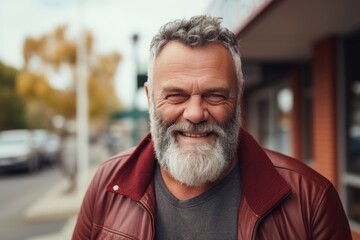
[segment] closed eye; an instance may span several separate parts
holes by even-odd
[[[217,105],[223,103],[227,98],[227,96],[220,94],[216,94],[210,93],[212,94],[207,94],[203,96],[204,100],[210,104],[213,105]]]
[[[166,100],[171,104],[178,104],[186,101],[189,97],[189,95],[180,93],[172,93],[174,94],[170,94],[166,96]]]

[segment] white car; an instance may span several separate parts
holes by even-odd
[[[31,172],[38,170],[40,163],[40,156],[38,148],[36,146],[32,132],[28,130],[8,130],[0,132],[0,169],[6,170],[16,168],[24,168]]]
[[[60,153],[60,138],[56,134],[46,130],[42,129],[37,129],[32,131],[36,145],[40,152],[40,155],[42,162],[50,164],[52,164],[58,161]]]

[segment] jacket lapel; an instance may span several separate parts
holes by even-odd
[[[276,204],[285,197],[291,189],[287,182],[282,178],[273,165],[271,161],[263,149],[251,136],[248,132],[243,129],[241,129],[239,144],[239,159],[241,167],[241,174],[243,194],[246,199],[246,201],[252,210],[256,215],[261,216],[267,212]]]
[[[137,147],[114,177],[110,183],[107,187],[107,190],[111,192],[115,192],[126,196],[131,198],[136,201],[139,201],[143,196],[149,185],[153,179],[154,169],[156,162],[154,153],[153,144],[150,134],[148,134]],[[112,190],[114,185],[118,185],[120,188],[116,191]]]
[[[291,192],[291,188],[276,170],[271,161],[261,146],[254,140],[250,134],[243,129],[241,129],[239,144],[239,158],[241,169],[242,195],[239,209],[238,226],[238,239],[255,239],[256,229],[259,221],[276,206]]]

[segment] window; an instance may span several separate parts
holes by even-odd
[[[263,146],[272,150],[278,151],[288,155],[291,154],[290,136],[291,122],[291,113],[293,102],[293,98],[291,89],[287,87],[281,87],[269,87],[260,91],[255,92],[251,94],[249,105],[249,129],[259,142]]]
[[[359,76],[352,76],[350,83],[350,93],[349,110],[348,129],[347,134],[348,132],[348,144],[349,142],[348,150],[347,167],[347,171],[356,174],[360,174],[360,70],[357,70]]]
[[[345,116],[345,130],[346,136],[345,153],[346,159],[344,168],[345,172],[344,175],[346,206],[347,213],[351,222],[360,228],[360,67],[360,32],[352,34],[345,38],[343,43],[344,55],[344,60],[345,80],[346,84],[345,91],[345,103],[346,107]]]

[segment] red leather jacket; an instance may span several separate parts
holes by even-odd
[[[302,239],[339,239],[343,240],[351,239],[350,228],[337,193],[330,182],[300,162],[280,154],[262,149],[246,131],[241,130],[239,146],[239,154],[242,184],[242,191],[238,219],[238,239]],[[73,235],[73,239],[79,240],[100,239],[142,239],[154,239],[156,205],[153,178],[153,171],[156,163],[153,150],[153,145],[149,134],[136,149],[130,150],[114,157],[102,164],[92,181],[84,199]]]

